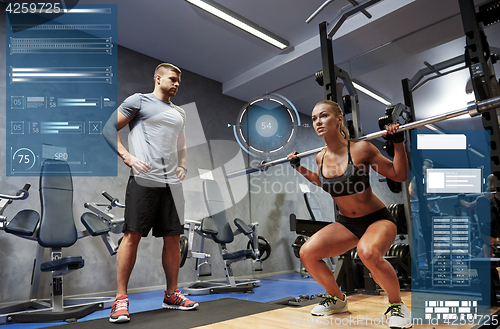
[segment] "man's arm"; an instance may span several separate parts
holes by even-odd
[[[124,146],[118,133],[122,128],[128,124],[131,120],[121,113],[120,111],[116,110],[111,116],[107,122],[103,129],[103,135],[107,142],[114,151],[121,157],[124,162],[128,167],[132,168],[135,174],[139,174],[141,172],[148,172],[150,168],[149,164],[141,160],[130,154]]]
[[[186,161],[187,153],[186,140],[185,131],[183,131],[178,134],[177,146],[178,158],[178,167],[176,171],[178,178],[182,181],[185,177],[187,173]]]

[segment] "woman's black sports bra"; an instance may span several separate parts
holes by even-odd
[[[338,197],[350,195],[361,192],[369,188],[370,186],[369,172],[366,172],[359,169],[353,164],[350,152],[350,143],[348,140],[348,164],[346,170],[342,175],[331,178],[324,177],[322,171],[323,165],[323,161],[326,151],[323,155],[319,172],[319,176],[321,187],[333,197]]]

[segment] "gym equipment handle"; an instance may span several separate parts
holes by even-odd
[[[112,202],[112,203],[116,201],[118,201],[118,199],[113,197],[108,193],[105,191],[103,191],[102,194],[107,200],[108,198],[108,201]]]
[[[102,194],[108,201],[110,201],[112,206],[116,206],[122,208],[126,207],[125,206],[125,205],[119,203],[119,199],[117,198],[112,197],[110,194],[105,191],[103,191]]]
[[[15,196],[10,195],[0,194],[0,199],[19,200],[23,200],[29,197],[29,193],[28,191],[31,186],[29,183],[26,183],[22,189],[17,192]]]

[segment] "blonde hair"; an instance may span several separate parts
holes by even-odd
[[[324,104],[329,106],[334,114],[338,117],[339,116],[343,116],[343,113],[341,109],[337,103],[333,101],[329,100],[319,101],[314,107]],[[349,139],[349,131],[347,127],[342,122],[340,126],[340,131],[344,138],[347,140]]]
[[[176,72],[180,75],[182,74],[181,70],[176,66],[172,64],[168,63],[160,63],[156,68],[154,74],[154,76],[156,76],[162,68],[170,69]]]

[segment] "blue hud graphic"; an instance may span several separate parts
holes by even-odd
[[[427,324],[479,324],[489,319],[491,302],[490,247],[484,243],[486,237],[490,237],[490,201],[492,197],[490,182],[490,146],[489,135],[483,130],[468,130],[464,131],[447,131],[436,133],[429,131],[412,131],[412,178],[410,192],[412,216],[411,248],[412,266],[412,317],[420,319]]]
[[[116,156],[102,137],[102,128],[117,106],[117,5],[99,5],[66,7],[51,3],[32,4],[24,8],[11,3],[7,7],[7,55],[7,88],[6,121],[7,125],[6,144],[6,175],[11,176],[36,176],[40,174],[41,163],[46,159],[63,160],[69,163],[73,176],[114,176],[118,173]]]

